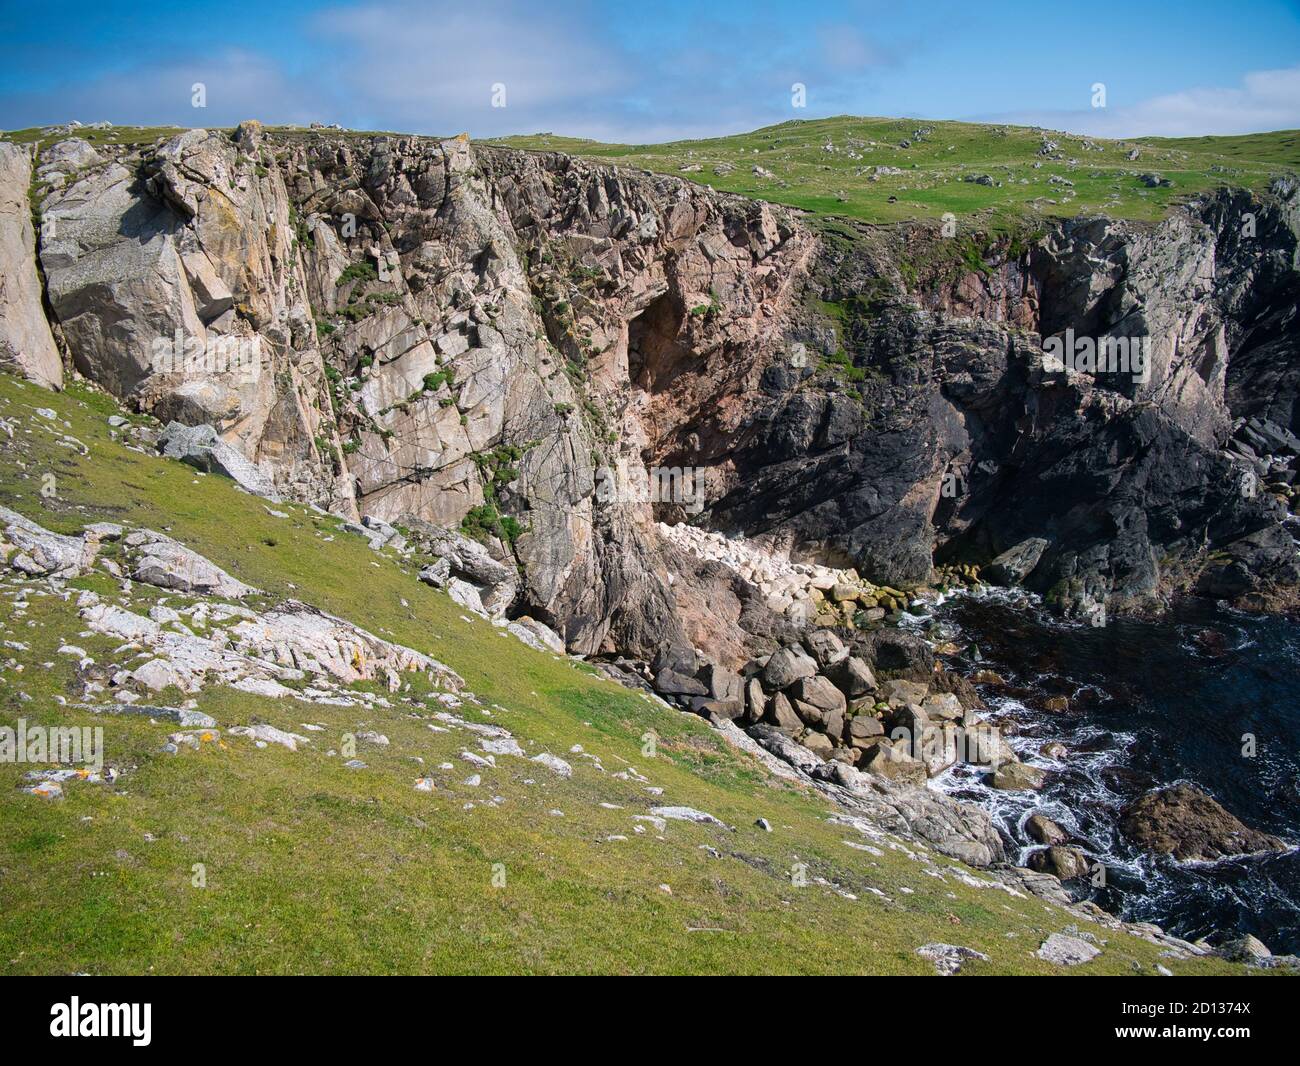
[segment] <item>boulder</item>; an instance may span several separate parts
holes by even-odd
[[[868,666],[858,656],[846,656],[828,667],[826,673],[833,683],[850,698],[858,698],[876,689],[876,682]]]
[[[1018,762],[1018,757],[995,725],[988,723],[976,722],[965,726],[964,758],[973,765],[986,766],[994,769],[1004,764]]]
[[[746,707],[745,718],[746,722],[752,724],[761,720],[766,709],[767,697],[757,677],[752,677],[745,683],[745,695]]]
[[[92,564],[96,553],[97,540],[54,533],[14,511],[0,505],[0,559],[6,560],[11,567],[30,576],[53,576],[67,578],[79,576]]]
[[[246,736],[261,744],[277,744],[296,752],[299,744],[307,744],[311,742],[306,737],[290,732],[284,731],[264,723],[259,723],[251,726],[232,726],[226,731],[231,735]]]
[[[998,766],[992,776],[991,783],[992,787],[999,790],[1036,790],[1043,787],[1046,775],[1043,770],[1020,762],[1007,762]]]
[[[920,707],[931,721],[956,721],[962,719],[964,712],[962,706],[956,695],[949,693],[928,695],[921,702]]]
[[[838,711],[842,713],[847,707],[845,696],[829,679],[819,674],[799,679],[785,691],[796,701],[808,704],[822,712]]]
[[[1264,943],[1252,935],[1246,934],[1226,939],[1216,947],[1215,954],[1229,961],[1244,963],[1251,963],[1272,957],[1272,952]]]
[[[822,733],[810,730],[799,741],[807,748],[823,759],[829,759],[833,753],[834,746],[831,740]]]
[[[932,676],[935,657],[933,650],[925,638],[919,634],[901,629],[886,627],[856,637],[854,642],[857,652],[874,673],[888,672],[897,676],[927,681]]]
[[[881,687],[883,698],[892,707],[900,707],[909,704],[918,705],[925,699],[927,692],[927,685],[918,682],[896,679],[884,683]]]
[[[182,461],[200,470],[229,477],[250,493],[269,498],[276,498],[274,482],[238,450],[221,440],[215,428],[208,424],[189,426],[172,420],[158,437],[158,447],[164,456]]]
[[[951,725],[927,725],[920,735],[919,745],[912,752],[913,756],[924,764],[930,777],[936,776],[959,761],[961,754],[961,732],[958,727]]]
[[[1025,831],[1029,838],[1041,844],[1048,845],[1056,845],[1064,843],[1069,839],[1067,834],[1055,821],[1040,813],[1035,813],[1030,815],[1025,824]]]
[[[711,719],[720,719],[733,720],[740,717],[744,713],[745,707],[743,701],[734,699],[701,699],[693,702],[693,709],[698,713]]]
[[[1088,860],[1082,851],[1074,847],[1050,846],[1031,852],[1028,861],[1029,867],[1037,872],[1051,874],[1063,882],[1087,875],[1089,868]]]
[[[795,644],[782,648],[773,654],[764,667],[761,674],[764,685],[769,690],[783,690],[802,678],[811,677],[817,674],[817,666],[816,661]]]
[[[685,806],[659,806],[650,808],[650,814],[655,817],[678,821],[683,821],[714,826],[720,828],[728,828],[724,822],[709,813],[693,808]]]
[[[789,699],[782,692],[776,692],[768,701],[765,720],[777,728],[790,735],[797,735],[804,729],[804,724],[796,713]]]
[[[451,577],[451,565],[448,559],[443,558],[422,568],[417,574],[418,580],[435,588],[445,589]]]
[[[824,730],[826,718],[824,710],[796,699],[791,699],[791,705],[801,722],[809,728],[817,730]]]
[[[965,962],[970,960],[989,961],[989,956],[971,948],[943,943],[929,943],[917,949],[917,954],[933,962],[937,973],[943,977],[957,974]]]
[[[891,780],[914,785],[924,785],[928,779],[928,772],[922,763],[890,744],[883,742],[878,742],[865,750],[864,755],[859,764],[862,769],[871,774]]]
[[[823,731],[837,743],[843,738],[845,719],[843,710],[833,709],[825,713],[822,727]]]
[[[890,735],[896,740],[901,739],[906,744],[913,756],[919,748],[924,734],[931,724],[926,714],[918,705],[913,703],[896,710],[891,717]]]
[[[1038,564],[1048,546],[1048,541],[1039,537],[1031,537],[1017,544],[997,556],[985,567],[981,570],[981,575],[994,584],[1012,586],[1021,584]]]
[[[1089,961],[1100,954],[1100,949],[1090,942],[1074,936],[1054,932],[1046,938],[1035,953],[1039,958],[1057,965],[1068,966],[1078,965]]]
[[[563,638],[547,625],[526,615],[515,620],[515,624],[528,631],[545,648],[558,655],[563,655],[566,649]]]
[[[488,613],[481,597],[481,590],[478,586],[453,576],[446,582],[446,591],[453,602],[482,617],[488,617]]]
[[[420,578],[440,588],[453,576],[478,586],[485,613],[494,617],[505,613],[515,600],[520,579],[514,566],[497,560],[485,545],[455,530],[439,527],[405,512],[397,520],[428,553],[438,557],[438,562],[422,571]],[[696,672],[693,653],[686,651],[686,662],[664,662],[656,658],[654,671],[666,664],[679,673],[691,676]]]
[[[51,181],[59,177],[65,177],[83,168],[95,165],[102,161],[102,157],[87,140],[77,137],[69,137],[42,149],[39,156],[38,177],[43,181]]]
[[[1278,837],[1258,831],[1244,824],[1208,795],[1191,786],[1183,784],[1152,791],[1139,798],[1124,811],[1120,821],[1121,831],[1131,840],[1150,851],[1170,855],[1181,861],[1212,861],[1226,856],[1286,850],[1287,844]]]
[[[138,530],[124,537],[124,545],[132,564],[131,577],[138,581],[183,592],[238,599],[258,591],[252,587],[236,579],[208,559],[164,535],[150,530]]]
[[[714,662],[706,661],[697,676],[706,687],[710,695],[717,700],[734,701],[741,701],[743,697],[743,684],[740,675]]]
[[[705,685],[695,678],[681,674],[669,667],[663,667],[654,676],[654,687],[662,694],[676,696],[708,696],[708,691]]]
[[[879,720],[868,714],[858,714],[848,721],[846,738],[851,746],[861,749],[868,747],[878,738],[883,737],[885,729]]]
[[[804,646],[816,661],[821,670],[826,671],[828,667],[840,662],[849,656],[849,650],[832,630],[822,629],[810,633],[803,639]]]
[[[362,526],[367,531],[366,535],[370,541],[372,548],[391,547],[399,551],[403,550],[407,544],[405,536],[393,525],[373,515],[363,515],[362,520]]]

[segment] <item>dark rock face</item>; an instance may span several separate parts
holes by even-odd
[[[929,579],[931,562],[1001,560],[990,577],[1045,593],[1067,614],[1158,607],[1172,591],[1195,588],[1209,551],[1217,557],[1198,585],[1203,592],[1235,598],[1263,590],[1293,590],[1299,577],[1292,538],[1280,527],[1287,514],[1272,495],[1242,493],[1240,461],[1221,450],[1236,415],[1259,411],[1288,426],[1300,358],[1291,324],[1298,314],[1295,207],[1224,194],[1149,231],[1101,220],[1064,224],[1032,249],[1024,273],[1006,268],[990,282],[972,320],[958,320],[919,306],[893,282],[873,237],[861,236],[854,259],[827,248],[810,273],[809,293],[839,310],[834,340],[853,361],[848,383],[821,372],[809,381],[781,369],[763,378],[770,402],[729,447],[739,486],[714,504],[708,515],[723,528],[738,527],[829,560],[849,560],[871,578],[905,586]],[[1133,359],[1112,372],[1066,369],[1045,361],[1039,337],[1068,331],[1103,343],[1134,338]],[[817,343],[816,314],[806,305],[790,331]],[[1248,247],[1235,235],[1248,208],[1258,216],[1257,236]]]
[[[1130,839],[1154,852],[1171,855],[1181,861],[1212,861],[1226,856],[1283,850],[1288,846],[1281,839],[1248,827],[1210,797],[1188,785],[1178,785],[1148,793],[1140,798],[1125,811],[1120,824],[1121,829]]]

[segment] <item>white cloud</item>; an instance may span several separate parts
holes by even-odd
[[[1153,97],[1132,105],[1080,110],[1050,110],[1017,112],[988,116],[982,119],[1044,127],[1097,136],[1111,137],[1224,135],[1300,128],[1300,67],[1247,73],[1238,87],[1204,87]]]
[[[457,4],[382,3],[329,9],[313,19],[313,29],[338,56],[332,72],[341,108],[357,117],[380,114],[386,127],[449,133],[468,128],[477,134],[527,131],[555,126],[557,132],[571,132],[561,124],[566,116],[596,110],[632,85],[617,49],[607,42],[598,42],[581,9],[550,10],[544,5],[508,1],[495,3]],[[505,86],[505,108],[492,108],[493,86]]]

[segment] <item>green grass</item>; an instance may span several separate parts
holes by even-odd
[[[25,669],[0,669],[0,723],[104,726],[107,761],[124,772],[115,786],[72,782],[62,800],[43,800],[18,790],[24,764],[0,764],[0,970],[7,973],[696,972],[930,973],[915,947],[934,940],[965,944],[991,955],[971,973],[1051,973],[1032,953],[1043,936],[1077,920],[1039,902],[926,875],[920,862],[892,849],[877,857],[846,846],[854,831],[827,824],[828,804],[816,794],[773,782],[749,759],[733,753],[699,719],[664,709],[568,660],[532,651],[414,579],[415,562],[375,553],[333,519],[292,504],[281,519],[223,479],[128,449],[109,437],[113,401],[78,384],[57,395],[0,375],[0,416],[18,427],[0,454],[0,499],[56,531],[72,532],[97,519],[162,528],[261,590],[258,605],[292,595],[443,660],[462,675],[493,717],[467,706],[459,714],[508,727],[528,750],[558,753],[576,768],[569,781],[519,758],[501,757],[477,789],[462,784],[473,768],[455,757],[471,737],[428,730],[427,684],[419,677],[385,709],[310,705],[211,686],[197,700],[223,726],[262,721],[303,734],[302,722],[325,726],[297,754],[234,737],[172,756],[158,750],[173,726],[59,706],[55,696],[76,700],[75,662],[55,650],[67,638],[101,663],[121,662],[115,640],[85,635],[74,604],[30,582],[27,614],[13,614],[15,583],[7,571],[0,594],[0,640],[29,644],[26,652],[0,646],[0,663],[13,656]],[[1136,938],[1091,927],[1109,945],[1083,972],[1152,973],[1157,960],[1186,973],[1230,972],[1221,961],[1160,961],[1158,949]],[[713,813],[735,831],[670,822],[664,835],[635,833],[631,817],[657,803],[687,804]],[[368,768],[350,771],[325,751],[363,728],[387,734],[391,748],[358,745]],[[52,407],[90,454],[60,446],[34,408]],[[180,607],[187,598],[136,584],[129,605],[138,612],[161,600]],[[118,583],[99,572],[71,585],[120,598]],[[661,800],[647,796],[643,783],[612,776],[630,766],[665,791]],[[806,862],[810,884],[795,888],[789,871]],[[609,774],[569,750],[574,743],[600,758]],[[852,901],[813,881],[819,875],[859,897]],[[413,790],[422,771],[436,778],[433,794]],[[190,884],[195,863],[206,866],[207,888]],[[659,737],[656,757],[641,754],[646,733]],[[506,887],[491,885],[495,862],[505,864]],[[38,492],[47,472],[57,477],[54,497]],[[770,835],[754,826],[759,815],[773,823]]]
[[[546,134],[510,137],[492,143],[531,150],[558,151],[599,161],[681,176],[719,190],[789,205],[819,214],[883,223],[914,219],[940,220],[947,211],[959,218],[979,215],[983,226],[997,228],[1025,215],[1068,217],[1093,214],[1147,221],[1159,220],[1173,205],[1223,184],[1263,189],[1274,174],[1300,169],[1298,134],[1295,130],[1232,137],[1104,139],[1049,133],[1067,158],[1059,161],[1038,155],[1044,133],[1027,127],[844,116],[817,120],[795,120],[735,136],[651,145],[610,144]],[[1136,175],[1153,172],[1174,181],[1173,188],[1146,189]],[[880,165],[903,171],[871,181],[868,174]],[[1002,185],[990,187],[962,180],[983,173]],[[1073,189],[1051,182],[1052,175],[1074,183]],[[755,175],[755,165],[773,173],[772,179]],[[913,134],[927,126],[933,131],[918,141]],[[701,171],[682,173],[682,166],[701,165]],[[1141,153],[1135,162],[1125,158],[1134,147]],[[734,166],[730,173],[716,174],[718,167]]]
[[[43,149],[70,137],[78,137],[97,147],[106,146],[118,146],[137,147],[164,141],[184,131],[182,127],[164,127],[113,126],[106,129],[79,128],[68,133],[49,134],[42,131],[50,127],[36,127],[0,133],[0,139],[19,144],[36,144]],[[54,127],[63,124],[49,124]]]

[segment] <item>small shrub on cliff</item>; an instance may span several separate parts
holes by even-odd
[[[336,286],[341,286],[353,280],[371,280],[377,278],[377,270],[373,262],[365,260],[350,265],[343,270],[336,282]]]

